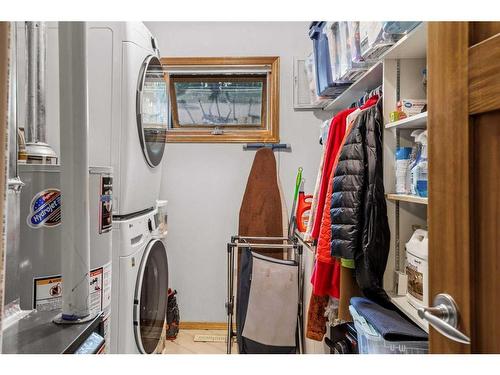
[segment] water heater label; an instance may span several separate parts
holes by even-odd
[[[50,311],[62,308],[62,279],[60,275],[34,279],[34,291],[33,295],[34,299],[32,307],[40,311]]]
[[[100,194],[99,215],[99,233],[103,233],[108,232],[112,229],[112,177],[106,176],[101,178],[101,190]]]
[[[27,223],[31,228],[52,227],[58,226],[61,222],[61,197],[60,190],[55,188],[50,188],[41,191],[34,196],[30,204],[30,213],[27,218]]]

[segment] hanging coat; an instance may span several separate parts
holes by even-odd
[[[343,138],[345,131],[345,118],[355,109],[345,109],[337,114],[332,120],[329,131],[327,143],[325,147],[322,170],[321,175],[321,179],[317,196],[317,207],[311,233],[312,239],[318,239],[320,231],[323,214],[330,175],[335,157],[338,151],[339,146]],[[340,124],[344,124],[341,127]]]
[[[359,115],[342,149],[333,180],[333,191],[330,210],[332,226],[331,256],[354,260],[356,279],[361,290],[367,297],[377,300],[386,300],[387,296],[382,287],[383,277],[389,252],[390,236],[383,182],[382,147],[382,136],[381,131],[383,124],[382,120],[381,99],[377,104]]]
[[[338,279],[339,265],[337,260],[330,255],[330,230],[331,232],[328,206],[329,208],[332,187],[330,183],[333,176],[335,161],[340,150],[344,137],[346,129],[346,117],[356,109],[347,109],[338,113],[334,118],[330,128],[333,136],[329,138],[329,149],[331,164],[328,169],[324,171],[327,175],[325,196],[323,200],[322,214],[319,220],[318,242],[316,250],[316,261],[314,270],[311,279],[313,286],[313,293],[318,296],[323,296],[328,295],[335,298],[339,298],[339,286]],[[317,213],[321,212],[318,209]]]
[[[336,117],[340,122],[336,125],[340,124],[344,131],[339,131],[338,134],[343,134],[341,141],[335,143],[333,147],[334,157],[331,170],[329,171],[328,188],[325,201],[325,205],[321,222],[320,229],[316,251],[316,264],[312,278],[314,287],[313,292],[318,295],[323,295],[327,294],[330,296],[339,299],[340,290],[340,267],[339,260],[331,256],[331,241],[332,237],[331,226],[331,216],[330,211],[331,199],[333,192],[333,183],[334,173],[337,167],[342,148],[355,122],[347,123],[352,114],[357,113],[370,107],[377,103],[378,96],[374,96],[368,100],[360,110],[352,109],[342,112]]]

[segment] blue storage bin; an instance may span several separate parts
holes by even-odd
[[[349,86],[351,82],[336,82],[332,76],[332,64],[330,58],[329,43],[325,27],[327,23],[323,21],[311,22],[309,32],[309,36],[313,42],[314,61],[315,63],[317,92],[319,96],[323,96],[336,97],[342,93]]]

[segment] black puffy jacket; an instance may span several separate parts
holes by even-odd
[[[389,252],[390,236],[383,182],[382,147],[382,131],[383,123],[382,118],[381,99],[377,104],[362,112],[357,118],[340,154],[333,181],[333,190],[330,213],[332,222],[332,231],[331,252],[332,256],[349,259],[354,259],[356,279],[361,290],[368,296],[381,296],[385,299],[385,293],[382,288],[383,278]]]

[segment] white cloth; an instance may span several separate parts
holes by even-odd
[[[299,295],[298,290],[298,267],[294,262],[282,261],[253,253],[252,270],[252,277],[246,317],[242,335],[249,339],[265,345],[291,347],[296,346],[296,336],[297,312]]]

